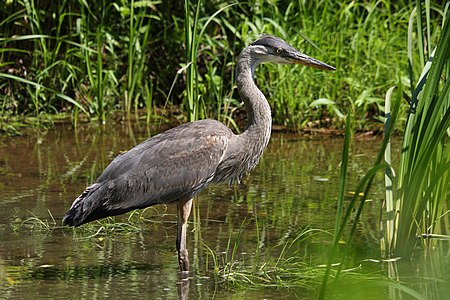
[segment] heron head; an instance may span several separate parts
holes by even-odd
[[[265,35],[251,44],[250,45],[254,54],[258,56],[260,62],[270,62],[282,64],[300,64],[324,70],[335,70],[334,67],[306,55],[300,52],[290,45],[283,40],[277,37],[269,35]]]

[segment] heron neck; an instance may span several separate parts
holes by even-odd
[[[257,87],[253,78],[255,68],[261,62],[252,56],[251,56],[248,49],[244,49],[239,57],[237,67],[237,87],[241,98],[244,102],[247,110],[247,127],[243,135],[251,136],[253,141],[259,143],[263,150],[267,145],[270,138],[272,120],[270,107],[263,93]]]

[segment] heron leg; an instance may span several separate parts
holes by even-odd
[[[187,222],[190,215],[192,204],[192,199],[180,199],[178,203],[178,222],[176,246],[177,246],[178,255],[180,271],[185,272],[189,272],[189,262],[188,251],[186,247],[186,242]]]

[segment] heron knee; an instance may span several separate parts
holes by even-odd
[[[188,272],[189,270],[189,258],[187,249],[180,249],[178,253],[179,263],[180,271],[183,272]]]

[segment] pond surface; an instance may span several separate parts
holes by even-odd
[[[144,126],[86,127],[76,130],[66,125],[59,125],[47,132],[31,131],[20,137],[0,137],[0,299],[101,299],[105,298],[122,299],[315,299],[321,279],[319,275],[303,284],[285,284],[261,286],[224,284],[223,277],[214,275],[214,268],[223,269],[227,262],[234,262],[228,266],[250,268],[276,261],[285,245],[294,245],[283,255],[295,257],[295,263],[301,263],[317,269],[325,263],[332,238],[329,232],[334,226],[339,170],[343,140],[339,138],[316,138],[287,134],[274,134],[258,167],[237,186],[218,185],[209,187],[196,198],[188,233],[188,246],[192,270],[187,279],[179,274],[175,247],[176,227],[176,207],[160,205],[126,215],[91,223],[76,229],[61,227],[61,219],[75,198],[96,178],[115,156],[139,143],[157,131]],[[336,298],[359,299],[363,294],[366,299],[409,299],[409,293],[396,294],[386,286],[376,285],[366,288],[360,283],[370,274],[382,277],[387,275],[391,266],[372,262],[379,259],[379,220],[381,203],[383,199],[383,177],[380,173],[365,208],[363,218],[358,228],[348,267],[355,267],[354,273],[361,273],[360,277],[352,277],[337,288]],[[449,295],[450,253],[447,245],[427,255],[436,259],[417,258],[414,262],[399,261],[394,267],[399,280],[421,293],[436,299],[446,299],[444,295]],[[381,141],[377,139],[353,140],[349,170],[349,192],[373,163]],[[308,238],[296,241],[304,232],[311,232]]]

